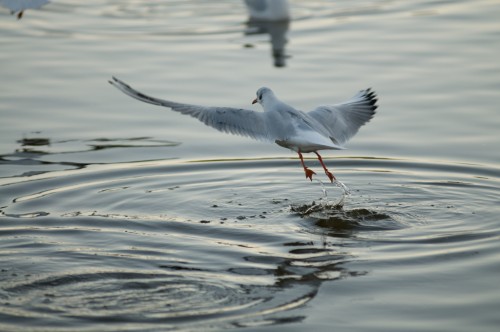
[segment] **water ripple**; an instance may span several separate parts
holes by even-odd
[[[125,323],[136,330],[161,324],[166,330],[181,325],[187,328],[203,326],[208,322],[218,328],[257,326],[302,321],[305,317],[295,311],[315,298],[321,283],[369,276],[372,265],[396,263],[411,267],[424,262],[430,267],[463,258],[462,265],[489,264],[493,256],[485,255],[481,263],[470,260],[480,252],[488,252],[498,239],[499,230],[491,220],[494,210],[481,209],[498,199],[497,170],[481,165],[453,165],[405,160],[362,158],[344,158],[327,161],[335,167],[337,174],[352,190],[342,206],[334,203],[343,191],[334,185],[322,185],[305,181],[295,160],[273,159],[179,162],[165,161],[99,165],[90,165],[84,168],[7,179],[0,187],[0,213],[5,222],[0,226],[1,246],[0,257],[7,268],[0,270],[2,316],[10,325],[0,325],[8,329],[23,316],[25,325],[36,331],[39,326],[78,325],[90,330],[113,330]]]

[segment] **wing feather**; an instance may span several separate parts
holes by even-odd
[[[233,134],[250,137],[257,140],[270,141],[270,139],[264,116],[264,113],[250,110],[225,107],[210,107],[187,104],[174,102],[153,97],[142,93],[136,90],[124,82],[114,77],[108,82],[124,93],[138,100],[155,105],[162,106],[170,108],[174,111],[194,117],[205,124],[220,131]]]
[[[330,138],[334,143],[342,146],[352,137],[358,132],[359,128],[370,120],[375,114],[377,98],[376,94],[370,89],[360,91],[350,99],[342,103],[331,105],[320,106],[307,114],[317,120],[328,133]]]

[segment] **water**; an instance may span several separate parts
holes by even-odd
[[[498,1],[418,1],[291,1],[293,20],[287,25],[249,26],[242,1],[173,1],[157,2],[96,0],[78,4],[62,0],[25,13],[20,21],[3,9],[0,13],[0,138],[0,330],[11,331],[110,331],[203,330],[434,331],[498,331],[500,296],[498,285],[500,266],[500,175],[498,93],[500,87]],[[343,189],[329,182],[315,158],[304,160],[317,174],[313,182],[306,181],[297,156],[282,148],[243,138],[221,134],[188,117],[134,101],[112,88],[106,81],[112,74],[155,96],[193,103],[250,108],[256,89],[264,84],[273,88],[281,99],[306,110],[320,104],[342,101],[361,89],[371,86],[379,95],[379,111],[348,145],[348,150],[323,153],[326,165],[350,191],[340,205]],[[257,34],[261,29],[271,30],[273,34]]]

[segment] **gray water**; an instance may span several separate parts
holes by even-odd
[[[21,20],[0,8],[0,331],[109,331],[208,330],[281,331],[497,331],[500,325],[500,149],[500,94],[500,1],[291,1],[292,22],[251,27],[242,1],[138,1],[94,0],[80,3],[64,0],[51,2],[40,10],[27,10]],[[305,162],[318,173],[314,182],[306,180],[296,154],[279,147],[220,133],[188,117],[130,99],[106,83],[113,74],[149,94],[182,102],[260,109],[249,104],[260,86],[270,86],[282,100],[307,111],[318,105],[343,101],[361,89],[372,87],[380,97],[377,115],[348,143],[348,150],[322,153],[327,166],[352,191],[341,206],[335,206],[343,190],[330,184],[313,156]],[[319,181],[325,182],[326,200]]]

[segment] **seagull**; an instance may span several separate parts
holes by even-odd
[[[370,88],[360,91],[347,101],[337,104],[320,106],[307,113],[296,109],[279,100],[270,88],[264,87],[258,89],[252,104],[259,103],[265,112],[229,107],[214,107],[193,105],[165,100],[146,95],[113,76],[109,83],[124,93],[138,100],[155,105],[167,107],[177,112],[192,116],[207,125],[223,132],[244,136],[263,141],[273,142],[282,147],[290,149],[298,154],[307,179],[311,180],[316,173],[305,165],[302,153],[315,153],[328,178],[332,182],[337,179],[327,168],[318,152],[320,150],[339,150],[344,149],[343,145],[358,132],[359,128],[370,120],[374,115],[377,108],[377,96]]]
[[[36,9],[40,8],[50,2],[47,0],[0,0],[0,5],[10,10],[12,15],[17,13],[17,19],[21,19],[25,10],[28,9]]]
[[[289,5],[287,0],[245,0],[246,7],[250,16],[250,20],[259,21],[282,21],[290,19],[290,14]]]

